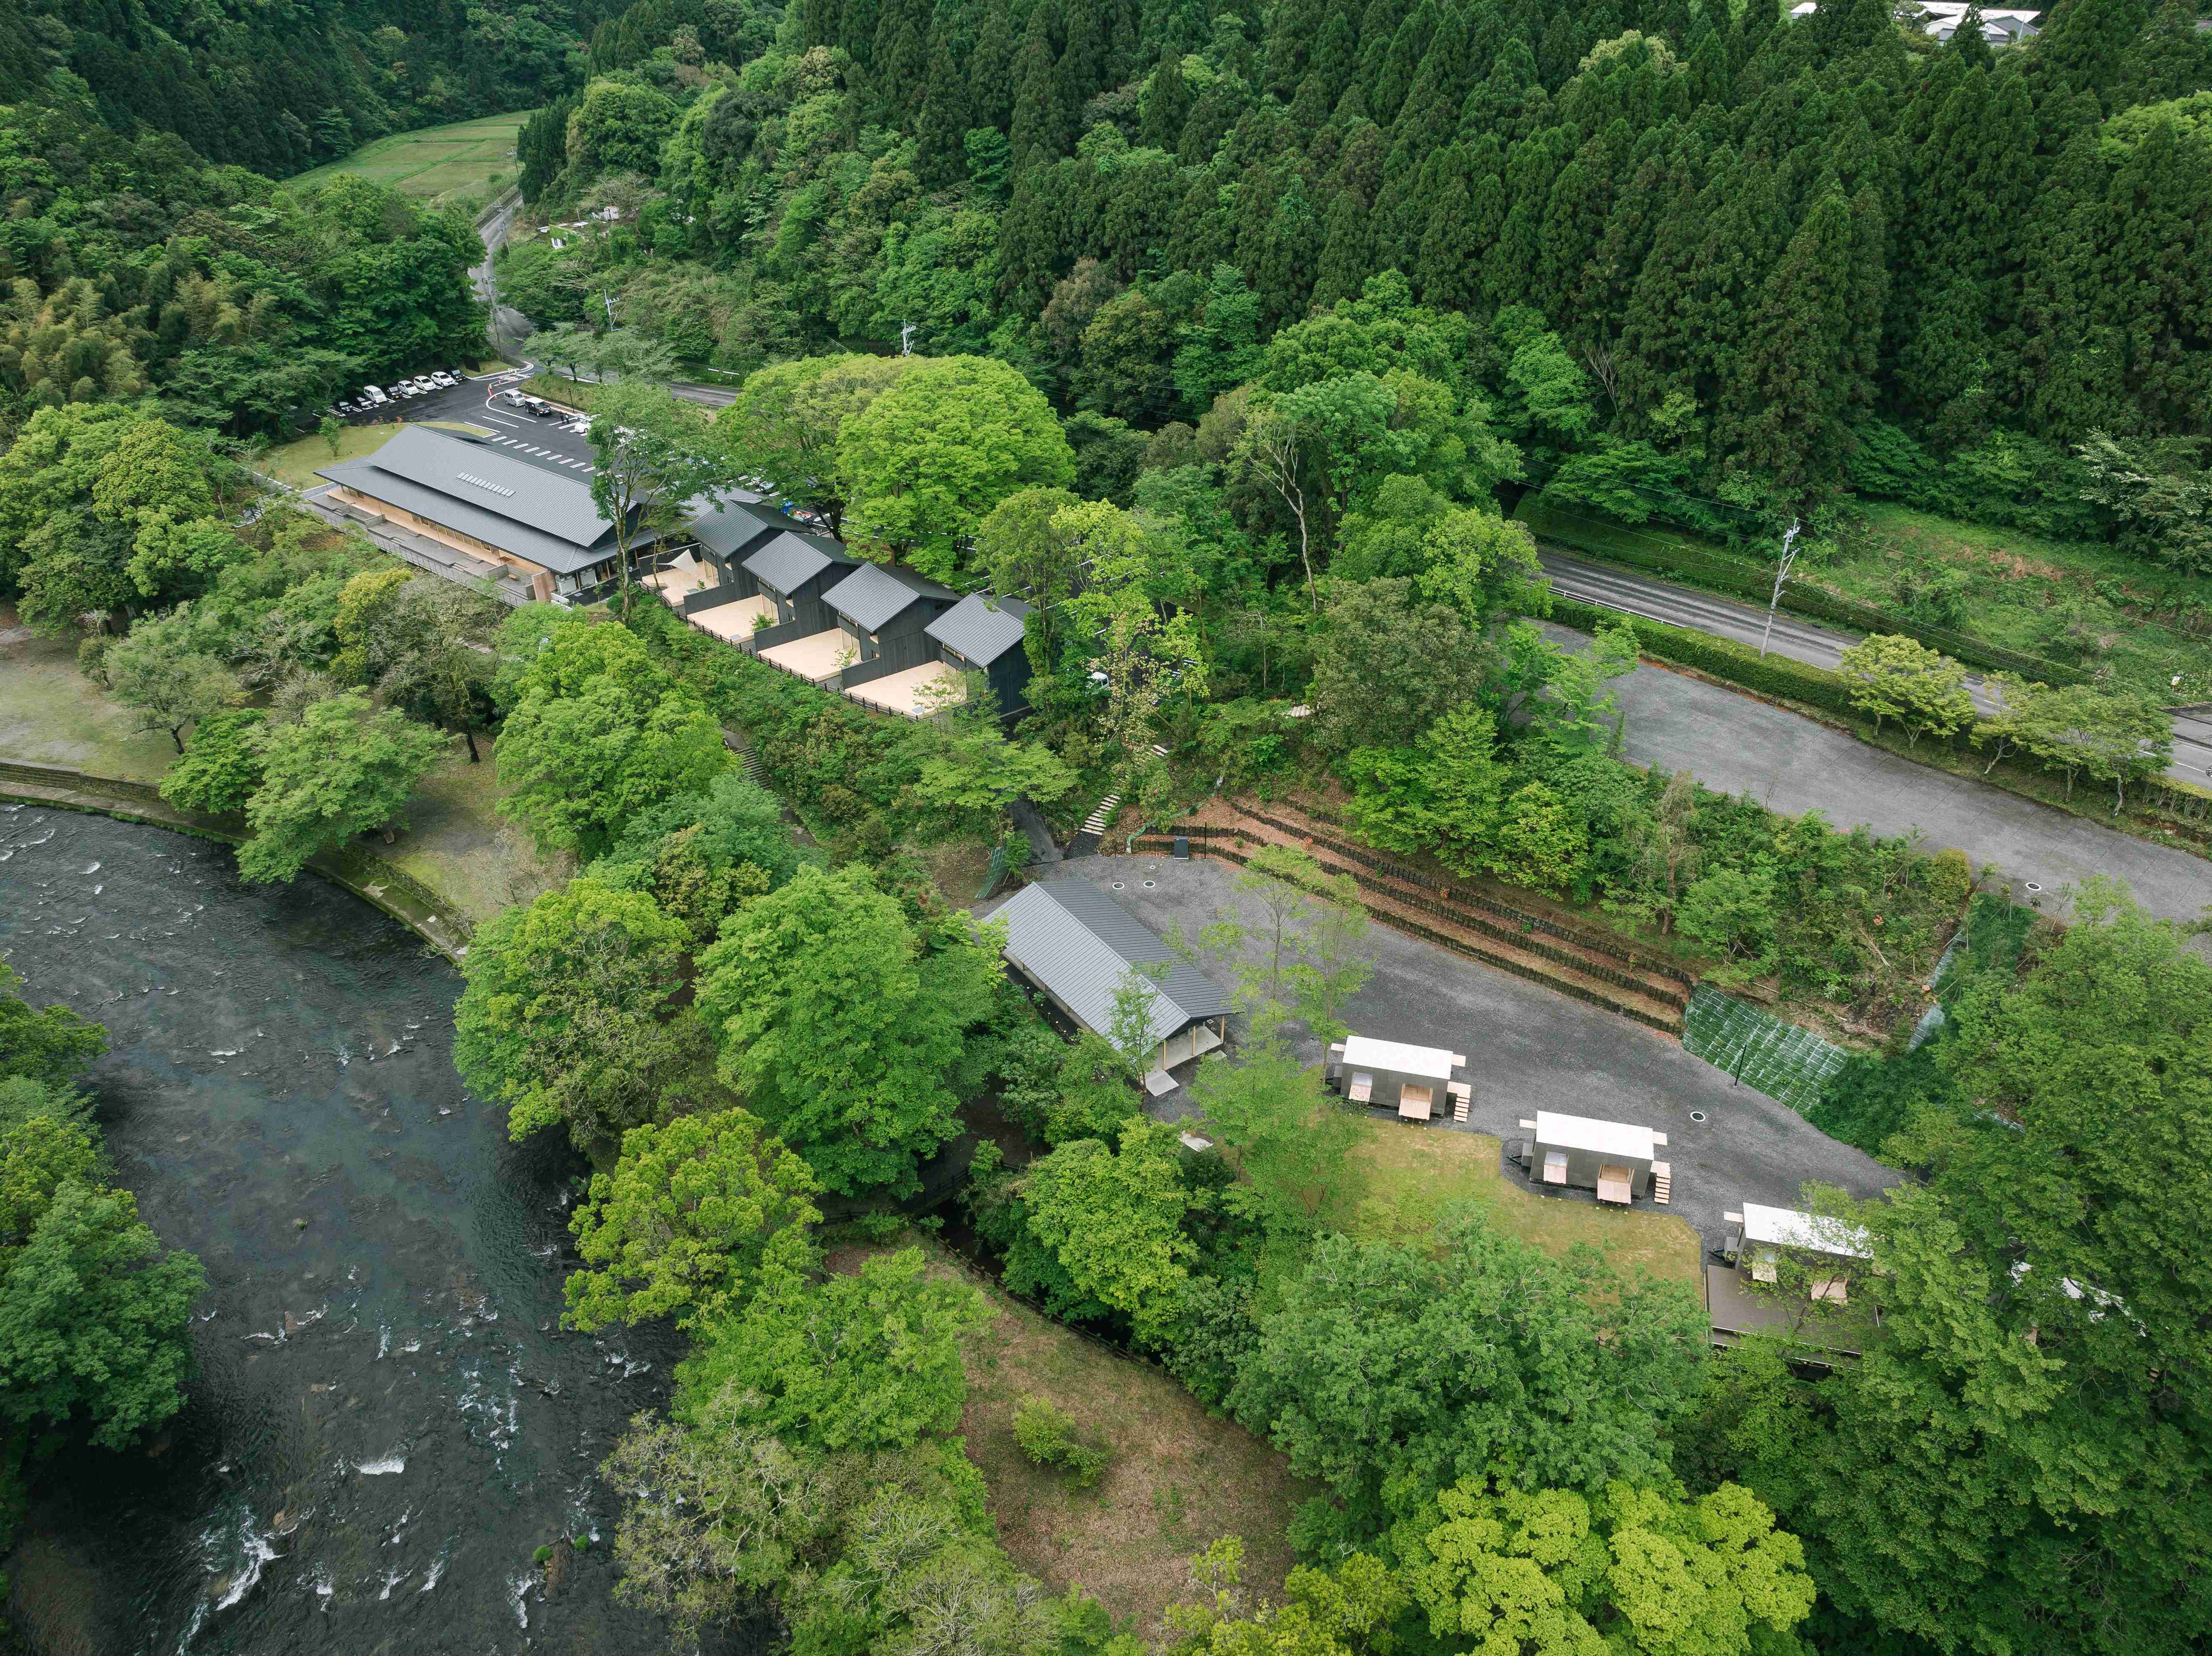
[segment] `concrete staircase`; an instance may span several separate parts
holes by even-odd
[[[721,729],[723,744],[726,750],[736,756],[746,777],[756,785],[764,788],[768,786],[751,742],[746,733],[733,726],[725,725]]]
[[[1087,818],[1067,847],[1066,857],[1071,858],[1094,855],[1107,828],[1121,802],[1122,795],[1113,792],[1102,799]]]
[[[1656,1204],[1669,1204],[1671,1194],[1671,1162],[1655,1162],[1651,1164],[1652,1181],[1652,1200]]]

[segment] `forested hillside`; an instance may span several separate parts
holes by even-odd
[[[617,5],[584,0],[286,0],[267,4],[247,0],[30,0],[0,9],[0,103],[13,102],[40,87],[53,69],[64,69],[88,83],[105,124],[126,136],[143,125],[178,135],[202,155],[280,177],[343,155],[375,136],[477,114],[530,107],[574,84],[585,70],[581,39]]]
[[[1501,398],[1514,355],[1547,333],[1563,347],[1553,424],[1535,421],[1530,480],[1579,455],[1578,488],[1672,505],[1813,501],[1843,486],[1909,497],[2033,498],[2094,429],[2143,440],[2202,432],[2212,417],[2212,49],[2187,0],[2059,0],[2039,39],[1996,52],[1972,29],[1946,45],[1896,22],[1885,0],[1838,0],[1800,22],[1762,3],[1735,10],[1687,0],[1372,0],[1363,9],[1295,0],[1271,7],[1106,0],[810,0],[778,19],[682,0],[647,0],[601,33],[600,76],[525,130],[525,187],[549,209],[615,204],[622,224],[605,238],[519,252],[510,279],[518,302],[548,321],[582,318],[585,291],[628,282],[627,322],[732,369],[843,341],[894,342],[909,324],[917,350],[990,353],[1018,364],[1063,404],[1147,428],[1198,417],[1250,375],[1256,348],[1281,326],[1358,296],[1378,273],[1398,271],[1419,305],[1474,318],[1461,366]]]
[[[246,434],[309,426],[334,396],[366,376],[461,357],[482,349],[483,315],[465,274],[483,252],[465,210],[434,213],[365,179],[343,176],[302,197],[240,167],[209,166],[169,133],[121,136],[101,121],[88,94],[65,82],[0,109],[0,434],[9,437],[38,406],[155,397],[171,420]]]

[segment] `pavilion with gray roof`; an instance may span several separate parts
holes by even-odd
[[[1066,1016],[1080,1027],[1111,1039],[1117,998],[1126,988],[1141,992],[1146,1004],[1146,1086],[1156,1095],[1173,1089],[1167,1071],[1224,1044],[1230,999],[1212,979],[1173,952],[1163,939],[1091,881],[1077,877],[1041,882],[1023,889],[994,912],[1008,930],[1004,955],[1010,965]]]

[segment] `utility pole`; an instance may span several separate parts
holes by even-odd
[[[1800,531],[1800,521],[1794,518],[1784,535],[1759,654],[1763,659],[1766,654],[1780,596],[1794,563],[1796,543]]]
[[[907,357],[912,355],[911,341],[916,325],[909,322],[902,325],[901,331],[901,357]]]

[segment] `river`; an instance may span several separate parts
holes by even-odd
[[[557,1143],[508,1143],[501,1117],[465,1094],[450,1062],[454,970],[397,922],[311,876],[286,889],[241,887],[228,849],[155,828],[34,806],[0,805],[0,949],[35,1004],[60,1000],[108,1027],[112,1047],[90,1076],[117,1172],[164,1243],[198,1253],[212,1282],[192,1329],[198,1366],[186,1406],[146,1453],[76,1452],[46,1466],[11,1572],[18,1623],[49,1653],[586,1652],[608,1656],[666,1648],[659,1623],[616,1605],[606,1545],[615,1501],[594,1471],[631,1415],[665,1402],[672,1342],[647,1330],[568,1334],[557,1327],[577,1162]]]

